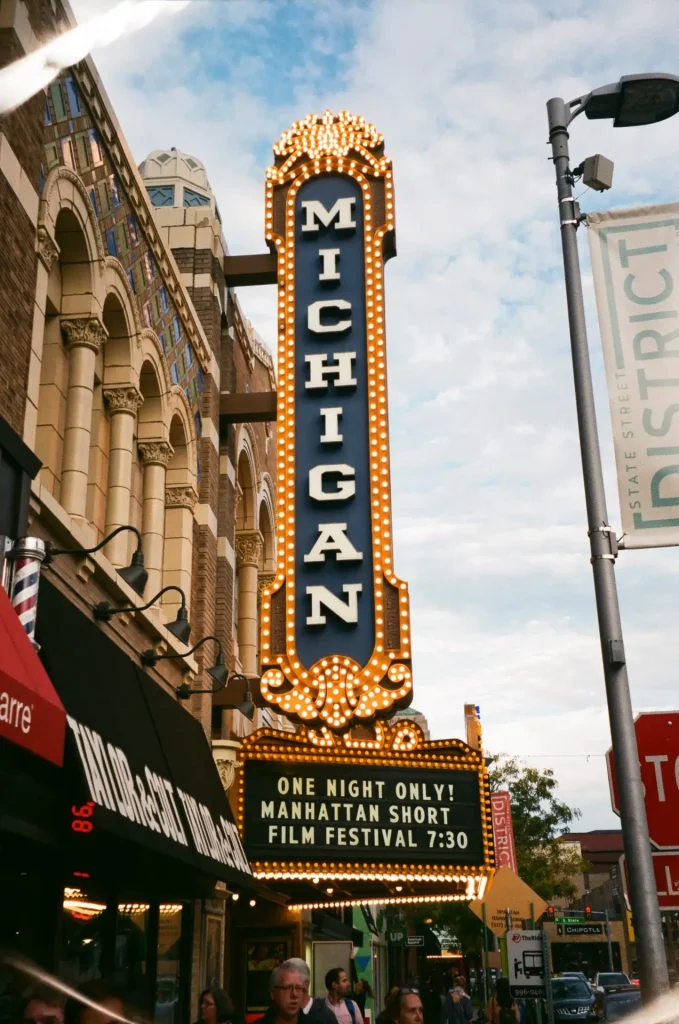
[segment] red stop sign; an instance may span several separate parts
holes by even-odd
[[[679,711],[640,713],[635,721],[635,728],[651,843],[659,850],[679,848]],[[620,814],[616,775],[612,749],[606,754],[613,811]]]

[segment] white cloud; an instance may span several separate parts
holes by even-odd
[[[609,742],[585,525],[552,170],[547,158],[545,100],[556,93],[570,98],[629,72],[674,67],[679,10],[674,0],[605,0],[595,5],[576,0],[567,11],[537,0],[480,0],[358,3],[256,2],[194,3],[187,13],[102,52],[98,65],[136,156],[170,144],[196,154],[207,165],[232,252],[263,252],[263,174],[273,140],[293,121],[311,110],[350,108],[367,116],[383,131],[396,173],[398,257],[387,266],[389,369],[396,564],[412,595],[416,705],[429,715],[435,735],[460,733],[463,701],[481,703],[489,746],[535,757],[549,753],[565,797],[586,810],[586,828],[611,823],[602,754]],[[634,705],[675,703],[677,552],[623,553],[619,574]],[[585,209],[673,197],[675,172],[673,122],[624,133],[582,118],[572,128],[575,159],[600,150],[616,161],[616,190],[609,196],[583,195]],[[608,417],[588,270],[585,279],[611,519],[618,515]],[[275,297],[269,289],[242,291],[241,302],[262,335],[275,344]]]

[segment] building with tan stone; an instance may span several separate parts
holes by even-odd
[[[251,720],[236,709],[259,670],[259,597],[275,566],[275,439],[270,416],[221,413],[227,398],[276,391],[274,361],[224,278],[225,241],[217,202],[200,159],[173,149],[151,152],[138,169],[91,58],[62,74],[26,104],[0,120],[0,208],[5,240],[0,258],[0,522],[5,581],[18,614],[16,540],[27,534],[60,551],[41,566],[36,633],[43,663],[67,715],[65,766],[53,769],[3,735],[0,713],[0,773],[22,791],[58,792],[73,813],[67,842],[55,839],[64,825],[44,800],[43,824],[33,820],[30,801],[21,803],[26,820],[0,801],[0,833],[2,891],[16,893],[4,930],[24,921],[31,901],[59,925],[25,937],[25,952],[74,981],[124,971],[147,1010],[162,1002],[168,1024],[194,1010],[198,988],[223,979],[229,896],[256,891],[230,829],[224,789],[216,792],[203,758],[211,742],[223,782],[231,780],[240,736],[261,724],[282,724],[269,710],[257,710]],[[0,12],[0,63],[7,64],[74,22],[63,0],[4,0]],[[148,578],[142,595],[126,581],[124,569],[134,562],[139,539]],[[42,865],[51,842],[50,871],[34,874],[30,900],[19,884],[20,866]],[[149,949],[141,962],[132,949],[140,934]],[[181,684],[199,692],[182,702],[175,693]],[[157,745],[158,768],[143,761]],[[220,646],[229,681],[218,671]],[[125,745],[126,727],[139,768]],[[99,723],[85,725],[88,707]],[[171,846],[185,858],[173,864]],[[192,797],[191,781],[206,794]],[[109,723],[119,739],[106,740]],[[138,723],[147,716],[149,736]]]

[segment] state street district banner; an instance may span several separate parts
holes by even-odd
[[[679,203],[592,214],[587,217],[595,289],[612,418],[624,545],[627,549],[679,545]]]

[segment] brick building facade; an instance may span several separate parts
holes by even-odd
[[[146,668],[149,675],[172,698],[180,682],[209,692],[217,649],[211,641],[192,654],[169,627],[185,605],[191,627],[190,645],[207,636],[217,636],[230,671],[257,676],[259,595],[275,566],[275,438],[270,423],[219,423],[222,395],[276,390],[273,358],[246,317],[235,294],[225,287],[222,259],[226,251],[219,212],[203,166],[197,158],[172,150],[154,152],[137,168],[91,58],[60,74],[46,89],[0,121],[0,210],[4,242],[0,256],[0,414],[5,420],[0,438],[10,437],[0,468],[10,460],[9,447],[37,455],[40,463],[14,530],[76,552],[99,544],[121,525],[139,530],[148,577],[143,599],[119,574],[136,550],[135,534],[120,532],[97,553],[56,556],[43,570],[43,579],[88,619],[99,602],[135,609],[100,623],[100,631],[138,667],[141,650],[172,656]],[[213,747],[223,781],[229,783],[240,736],[261,724],[283,724],[267,710],[258,710],[252,723],[225,706],[244,699],[243,679],[219,692],[194,694],[183,707],[198,720]],[[3,0],[0,10],[0,64],[6,65],[75,23],[63,0]],[[222,978],[225,939],[224,906],[202,901],[193,903],[191,1013],[199,985]],[[143,606],[164,587],[174,587],[146,610]]]

